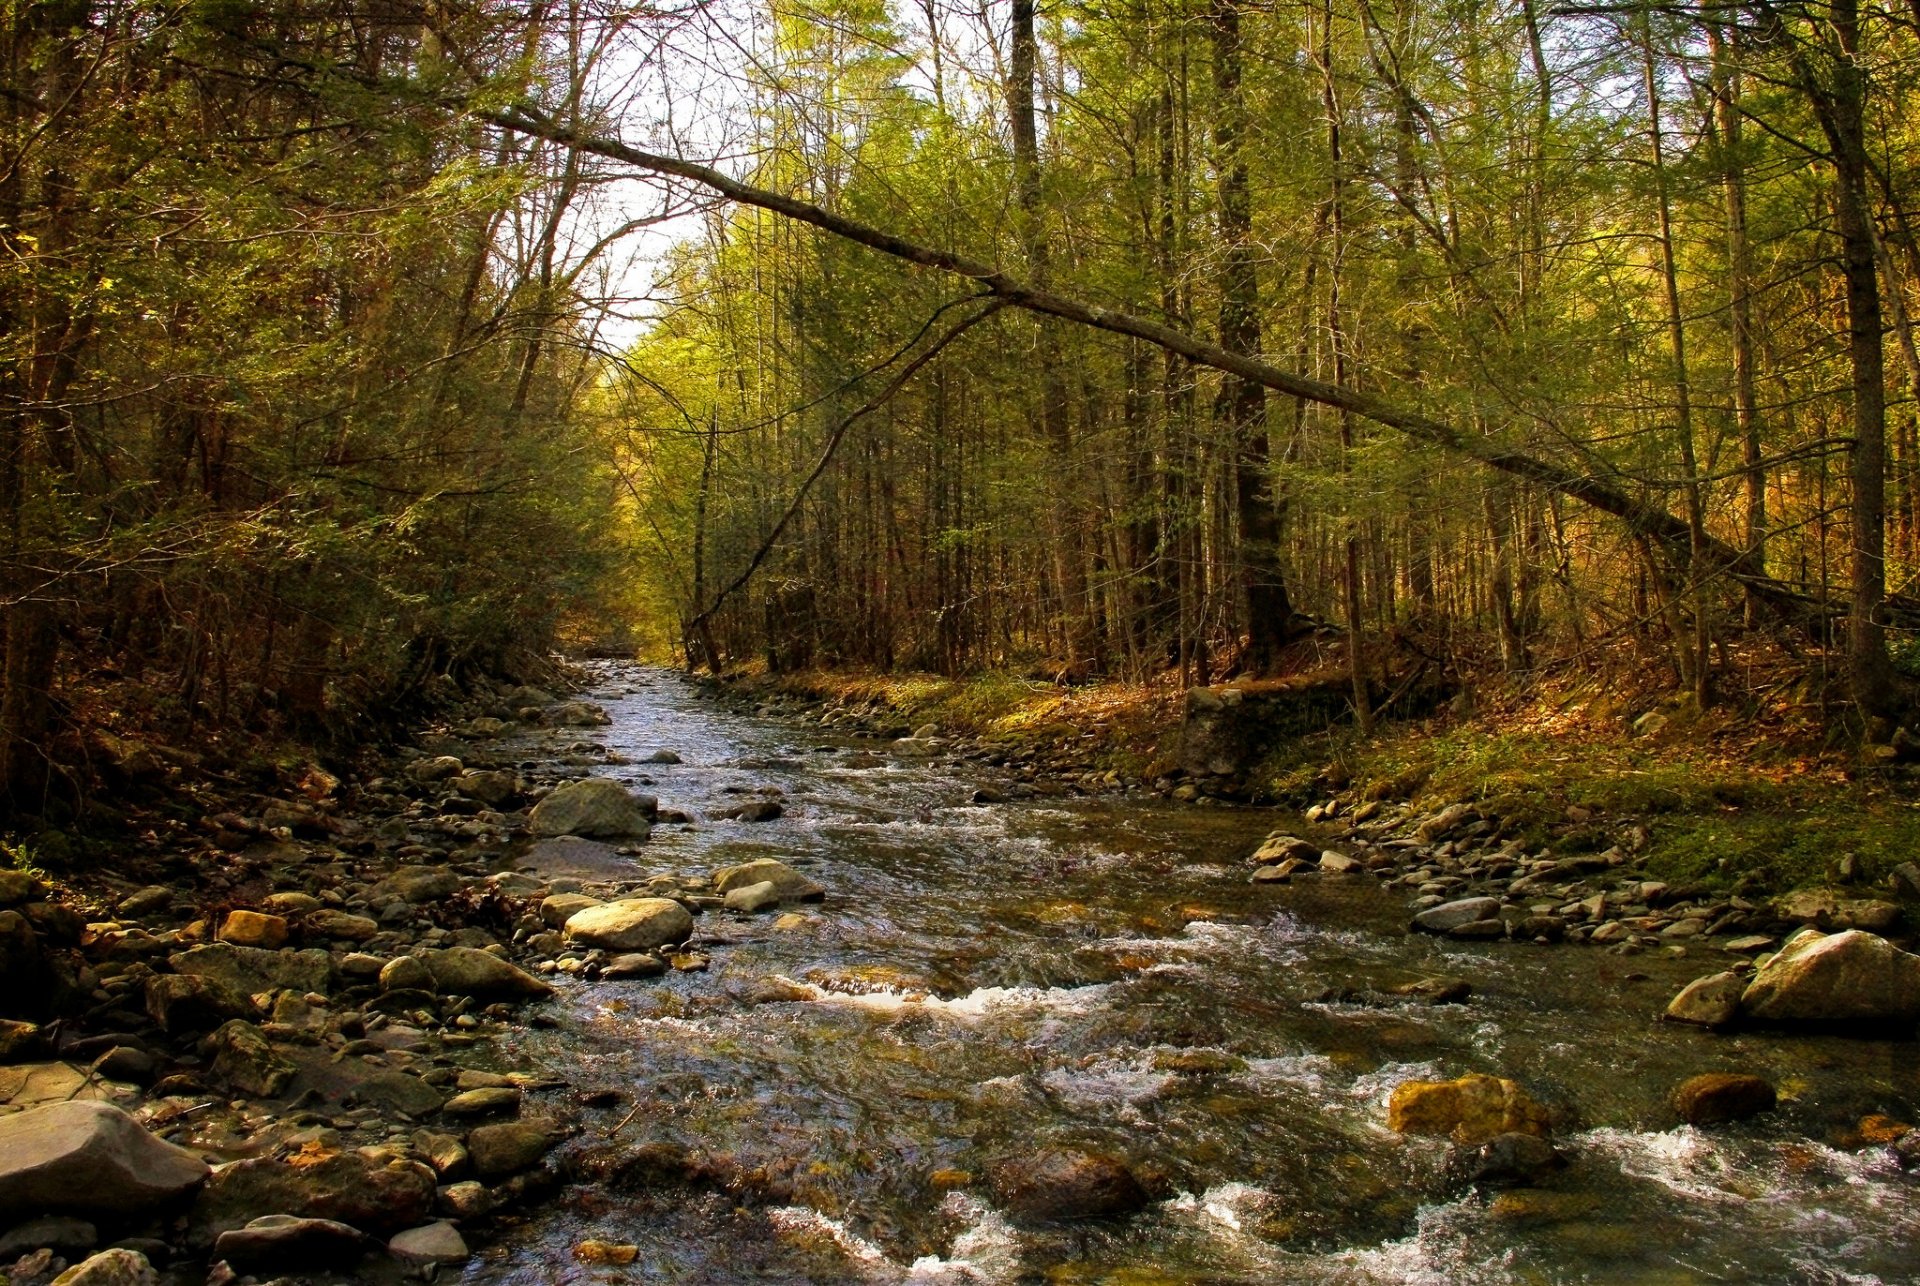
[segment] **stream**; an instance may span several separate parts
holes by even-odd
[[[1252,886],[1245,856],[1283,817],[1267,809],[1197,808],[1134,795],[970,803],[979,786],[1008,787],[1004,773],[975,759],[894,757],[883,742],[730,708],[670,671],[601,663],[588,693],[614,719],[595,739],[633,762],[602,771],[698,818],[777,789],[787,809],[778,821],[660,825],[635,863],[634,880],[777,856],[828,888],[827,901],[749,919],[709,910],[692,943],[712,967],[649,980],[563,981],[553,1026],[518,1028],[499,1042],[508,1063],[621,1101],[586,1114],[586,1135],[684,1147],[770,1181],[775,1199],[745,1199],[717,1185],[579,1186],[511,1228],[465,1271],[467,1282],[1029,1282],[1187,1283],[1920,1282],[1920,1179],[1901,1173],[1884,1147],[1847,1150],[1838,1141],[1867,1113],[1913,1121],[1920,1091],[1914,1043],[1766,1034],[1715,1035],[1654,1021],[1681,984],[1724,966],[1717,951],[1619,956],[1595,948],[1462,943],[1406,934],[1406,899],[1361,876]],[[1482,1192],[1448,1179],[1446,1142],[1389,1133],[1385,1102],[1396,1083],[1476,1071],[1511,1077],[1568,1118],[1555,1138],[1571,1163],[1541,1188]],[[1019,1229],[994,1207],[987,1178],[996,1162],[1057,1143],[1125,1156],[1158,1199],[1125,1223]],[[1666,1095],[1686,1076],[1719,1070],[1759,1072],[1780,1088],[1781,1107],[1750,1122],[1701,1130],[1676,1125]],[[1475,993],[1465,1005],[1324,1000],[1434,975],[1468,978]],[[578,1263],[572,1249],[586,1238],[638,1247],[628,1266]],[[677,766],[638,762],[663,747],[683,758]]]

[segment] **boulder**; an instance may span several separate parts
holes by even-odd
[[[1470,897],[1440,904],[1422,911],[1415,915],[1412,923],[1414,928],[1432,933],[1447,934],[1469,925],[1499,919],[1501,904],[1492,897]]]
[[[549,1127],[534,1121],[515,1121],[479,1126],[471,1131],[467,1140],[467,1148],[474,1171],[483,1179],[498,1179],[530,1168],[540,1161],[558,1140]]]
[[[354,1227],[336,1220],[271,1213],[249,1221],[244,1227],[221,1232],[215,1240],[211,1257],[242,1273],[351,1269],[370,1253],[380,1248],[380,1243]]]
[[[1747,986],[1746,980],[1736,973],[1723,972],[1693,980],[1675,996],[1666,1009],[1665,1016],[1668,1020],[1709,1027],[1724,1027],[1739,1017],[1741,998]]]
[[[733,888],[725,894],[724,905],[728,909],[750,914],[778,907],[781,899],[776,885],[771,881],[763,881],[759,883]]]
[[[419,1077],[404,1071],[390,1070],[373,1074],[355,1085],[351,1094],[353,1102],[360,1105],[370,1105],[417,1119],[429,1116],[439,1110],[443,1102],[442,1094]]]
[[[137,1214],[178,1199],[208,1180],[208,1167],[198,1156],[155,1137],[123,1110],[100,1102],[73,1101],[43,1106],[0,1118],[0,1217],[55,1212]]]
[[[246,910],[233,910],[225,917],[218,934],[219,940],[243,946],[273,950],[285,945],[290,933],[288,922],[283,917]]]
[[[659,957],[648,953],[629,952],[613,956],[602,969],[601,977],[609,980],[655,977],[667,972],[668,964]]]
[[[826,889],[787,865],[774,859],[761,859],[721,869],[715,873],[714,891],[724,895],[737,889],[770,881],[783,901],[821,900],[825,897]]]
[[[70,1258],[91,1251],[99,1242],[98,1230],[93,1223],[71,1216],[44,1216],[13,1227],[0,1236],[0,1264],[10,1263],[23,1254],[44,1248],[51,1249]]]
[[[210,1039],[213,1056],[211,1071],[215,1077],[243,1093],[257,1097],[277,1097],[297,1075],[295,1066],[279,1056],[265,1036],[256,1026],[236,1018],[220,1027]]]
[[[1449,1082],[1406,1081],[1395,1087],[1389,1103],[1389,1128],[1400,1133],[1445,1136],[1462,1145],[1479,1144],[1508,1133],[1546,1136],[1550,1123],[1548,1111],[1511,1080],[1478,1074],[1471,1074]]]
[[[1699,1126],[1743,1119],[1771,1109],[1776,1105],[1776,1090],[1762,1077],[1748,1074],[1710,1073],[1692,1077],[1675,1088],[1671,1097],[1672,1105],[1680,1117],[1689,1124]]]
[[[26,903],[44,901],[49,891],[46,883],[37,877],[21,871],[11,870],[0,870],[0,908],[12,908]]]
[[[180,974],[159,974],[148,978],[145,987],[145,1006],[150,1017],[163,1030],[170,1033],[214,1028],[229,1020],[253,1017],[257,1009],[250,998],[215,978]]]
[[[430,783],[447,780],[461,774],[465,768],[463,762],[454,756],[437,756],[414,760],[407,768],[407,775],[417,782]]]
[[[1251,863],[1258,866],[1277,865],[1290,859],[1309,864],[1318,862],[1321,850],[1318,846],[1297,837],[1285,834],[1276,834],[1268,836],[1251,857]]]
[[[318,948],[272,951],[226,943],[214,943],[194,947],[169,956],[169,963],[177,973],[213,979],[242,994],[249,995],[281,989],[325,993],[331,977],[331,961],[326,951]]]
[[[549,984],[491,953],[473,947],[453,947],[426,952],[422,958],[432,978],[435,990],[443,994],[488,999],[548,996],[554,990]]]
[[[617,901],[581,910],[565,923],[565,934],[568,941],[616,952],[646,952],[665,945],[684,942],[693,930],[692,916],[680,902],[663,898],[638,898]]]
[[[441,1108],[444,1115],[450,1118],[468,1118],[515,1113],[519,1110],[523,1095],[521,1090],[514,1086],[486,1086],[466,1090],[445,1101]]]
[[[68,1269],[52,1280],[52,1286],[158,1286],[160,1279],[145,1256],[134,1250],[116,1247],[103,1251]]]
[[[1761,1022],[1863,1025],[1867,1026],[1910,1025],[1920,1018],[1920,957],[1903,951],[1874,934],[1854,930],[1828,935],[1807,928],[1794,935],[1756,974],[1741,997],[1742,1013]]]
[[[1006,1161],[995,1167],[990,1176],[994,1194],[1006,1212],[1022,1221],[1074,1220],[1124,1216],[1138,1211],[1148,1203],[1149,1195],[1125,1162],[1111,1155],[1067,1149],[1048,1149]]]
[[[323,905],[320,899],[311,894],[298,891],[283,891],[271,894],[261,900],[260,910],[269,914],[286,917],[300,916],[320,909]]]
[[[593,907],[603,905],[602,900],[578,893],[557,893],[544,898],[539,906],[539,917],[549,928],[561,929],[573,915]]]
[[[553,708],[548,714],[552,722],[562,727],[593,727],[610,725],[612,721],[604,709],[590,703],[578,701],[563,703]]]
[[[287,1158],[259,1157],[231,1163],[215,1171],[196,1201],[191,1215],[192,1233],[196,1245],[208,1245],[222,1232],[243,1227],[263,1215],[282,1214],[339,1221],[369,1232],[386,1235],[427,1221],[435,1200],[435,1172],[419,1162],[376,1159],[357,1152],[335,1152],[311,1145]]]
[[[534,807],[529,816],[534,835],[548,837],[568,835],[600,838],[623,837],[645,838],[651,831],[650,819],[658,807],[649,808],[644,797],[635,796],[618,783],[606,778],[591,777],[561,785]]]

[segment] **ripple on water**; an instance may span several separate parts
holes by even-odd
[[[850,992],[830,989],[780,976],[775,980],[805,993],[813,1002],[883,1014],[926,1013],[964,1020],[980,1019],[994,1014],[1042,1011],[1064,1015],[1091,1013],[1099,1006],[1112,984],[1052,988],[991,986],[979,988],[950,1000],[929,993],[905,992],[889,987]]]

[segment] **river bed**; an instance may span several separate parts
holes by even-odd
[[[1253,886],[1245,856],[1282,818],[1269,810],[1192,807],[1134,795],[971,803],[976,788],[1008,784],[977,759],[897,757],[883,743],[732,708],[673,672],[603,663],[588,693],[614,720],[597,739],[633,763],[603,771],[699,818],[777,790],[786,814],[774,822],[662,825],[635,860],[635,879],[777,856],[827,887],[828,899],[791,917],[706,914],[695,931],[709,970],[634,981],[563,981],[554,1025],[502,1037],[508,1061],[622,1101],[588,1118],[586,1140],[671,1145],[717,1159],[752,1187],[672,1184],[635,1191],[580,1185],[497,1240],[465,1273],[471,1283],[636,1282],[1536,1283],[1920,1281],[1920,1186],[1881,1148],[1845,1149],[1844,1133],[1869,1112],[1912,1121],[1920,1100],[1915,1044],[1772,1034],[1715,1035],[1655,1021],[1684,982],[1723,966],[1718,953],[1614,955],[1593,947],[1460,943],[1406,934],[1407,900],[1362,876]],[[1571,1163],[1543,1188],[1479,1192],[1448,1178],[1447,1144],[1388,1132],[1385,1101],[1396,1083],[1476,1071],[1514,1078],[1566,1120],[1556,1139]],[[996,1162],[1056,1144],[1124,1155],[1158,1196],[1146,1211],[1121,1224],[1018,1229],[994,1206],[986,1177]],[[1717,1070],[1759,1072],[1782,1091],[1778,1110],[1708,1132],[1675,1124],[1666,1096],[1686,1076]],[[1457,1005],[1340,1001],[1433,974],[1468,978],[1476,993]],[[577,1263],[572,1248],[590,1238],[639,1248],[628,1266]],[[682,757],[674,766],[638,762],[661,748]]]

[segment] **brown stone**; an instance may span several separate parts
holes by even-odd
[[[1690,1078],[1674,1089],[1671,1102],[1682,1119],[1695,1126],[1714,1124],[1743,1119],[1774,1108],[1776,1101],[1776,1092],[1769,1082],[1755,1075],[1732,1073],[1709,1073]]]
[[[1446,1136],[1461,1144],[1483,1143],[1503,1134],[1516,1133],[1543,1136],[1550,1132],[1549,1112],[1512,1080],[1472,1073],[1451,1082],[1404,1082],[1394,1089],[1389,1106],[1389,1128],[1401,1133]]]

